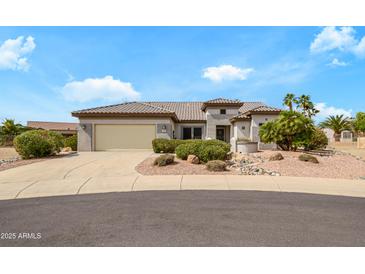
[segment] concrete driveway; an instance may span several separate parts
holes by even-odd
[[[137,164],[153,153],[151,150],[120,150],[122,151],[98,152],[84,152],[58,159],[53,159],[11,169],[0,172],[0,199],[35,197],[88,193],[108,192],[117,191],[130,190],[132,185],[138,176],[134,168]]]
[[[98,152],[85,152],[63,158],[53,159],[11,169],[0,172],[0,200],[37,197],[96,193],[155,190],[244,190],[309,193],[361,197],[365,197],[365,180],[338,180],[334,179],[274,176],[209,175],[177,175],[143,176],[135,171],[135,166],[154,153],[149,150],[120,150],[122,151]]]

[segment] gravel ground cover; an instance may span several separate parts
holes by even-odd
[[[18,154],[13,147],[0,147],[0,160],[6,160],[16,158],[20,156]]]
[[[294,152],[280,151],[285,159],[278,161],[269,161],[270,156],[279,151],[262,151],[261,152],[249,154],[250,155],[235,154],[231,160],[227,161],[228,165],[228,171],[224,172],[211,172],[205,169],[205,165],[195,165],[179,159],[175,159],[175,164],[162,167],[153,166],[153,161],[156,156],[148,158],[135,167],[138,172],[144,175],[178,175],[201,174],[239,174],[263,176],[284,176],[311,177],[345,179],[358,179],[365,176],[365,161],[350,155],[339,152],[332,156],[316,156],[319,162],[318,164],[300,161],[298,158],[301,152]]]
[[[213,174],[239,174],[239,172],[232,170],[228,170],[224,172],[212,172],[207,170],[205,164],[191,164],[186,161],[175,158],[175,163],[170,165],[159,167],[153,165],[154,159],[159,156],[154,156],[146,159],[136,166],[136,171],[143,175],[190,175]]]
[[[279,172],[281,176],[315,177],[329,178],[356,179],[365,176],[365,162],[351,155],[336,154],[332,156],[316,156],[320,164],[299,161],[298,156],[302,153],[298,152],[290,152],[280,151],[284,157],[284,159],[280,161],[268,161],[268,158],[274,153],[271,151],[264,151],[250,155],[250,157],[254,156],[263,158],[265,160],[258,165],[264,169],[273,170]]]
[[[30,159],[25,160],[20,157],[13,147],[0,147],[0,171],[6,170],[8,169],[17,167],[34,163],[44,161],[49,159],[62,157],[68,155],[73,153],[71,152],[65,153],[61,153],[57,155],[44,158]]]

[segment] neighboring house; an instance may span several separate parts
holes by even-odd
[[[139,148],[144,149],[152,147],[151,141],[155,138],[198,139],[219,139],[232,144],[232,150],[236,151],[236,139],[246,139],[259,142],[258,130],[260,125],[277,117],[281,109],[267,106],[260,102],[243,102],[236,100],[219,98],[203,102],[131,102],[88,109],[72,112],[73,117],[79,117],[80,125],[78,135],[78,147],[80,151],[86,151],[116,149],[134,149]]]
[[[328,139],[328,142],[331,143],[335,141],[334,135],[334,131],[332,129],[328,128],[323,128],[323,131]]]
[[[41,129],[53,131],[58,132],[64,136],[66,137],[69,136],[76,134],[77,132],[78,123],[58,122],[52,122],[32,121],[28,121],[27,124],[28,127],[36,129]]]
[[[358,134],[349,130],[346,130],[342,131],[339,137],[339,142],[344,143],[349,143],[356,142],[358,137]],[[332,143],[336,141],[334,136],[335,136],[334,132],[332,129],[328,128],[324,128],[323,130],[328,139],[328,143]]]

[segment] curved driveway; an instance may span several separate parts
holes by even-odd
[[[153,153],[149,150],[122,150],[124,151],[104,152],[84,152],[56,159],[52,159],[10,169],[0,172],[0,199],[20,198],[74,194],[80,193],[81,190],[87,183],[91,185],[90,192],[93,192],[93,181],[97,179],[97,186],[100,191],[95,192],[102,192],[104,186],[105,190],[114,191],[122,191],[128,187],[138,175],[134,168],[137,164]]]

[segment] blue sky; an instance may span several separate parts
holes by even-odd
[[[13,118],[23,123],[29,120],[56,121],[77,121],[69,114],[73,110],[134,100],[153,101],[178,101],[205,100],[219,97],[236,98],[249,101],[262,101],[270,105],[281,107],[282,98],[288,92],[311,95],[312,99],[322,111],[320,119],[329,114],[340,114],[353,115],[358,111],[365,111],[365,27],[165,27],[0,27],[0,119]]]

